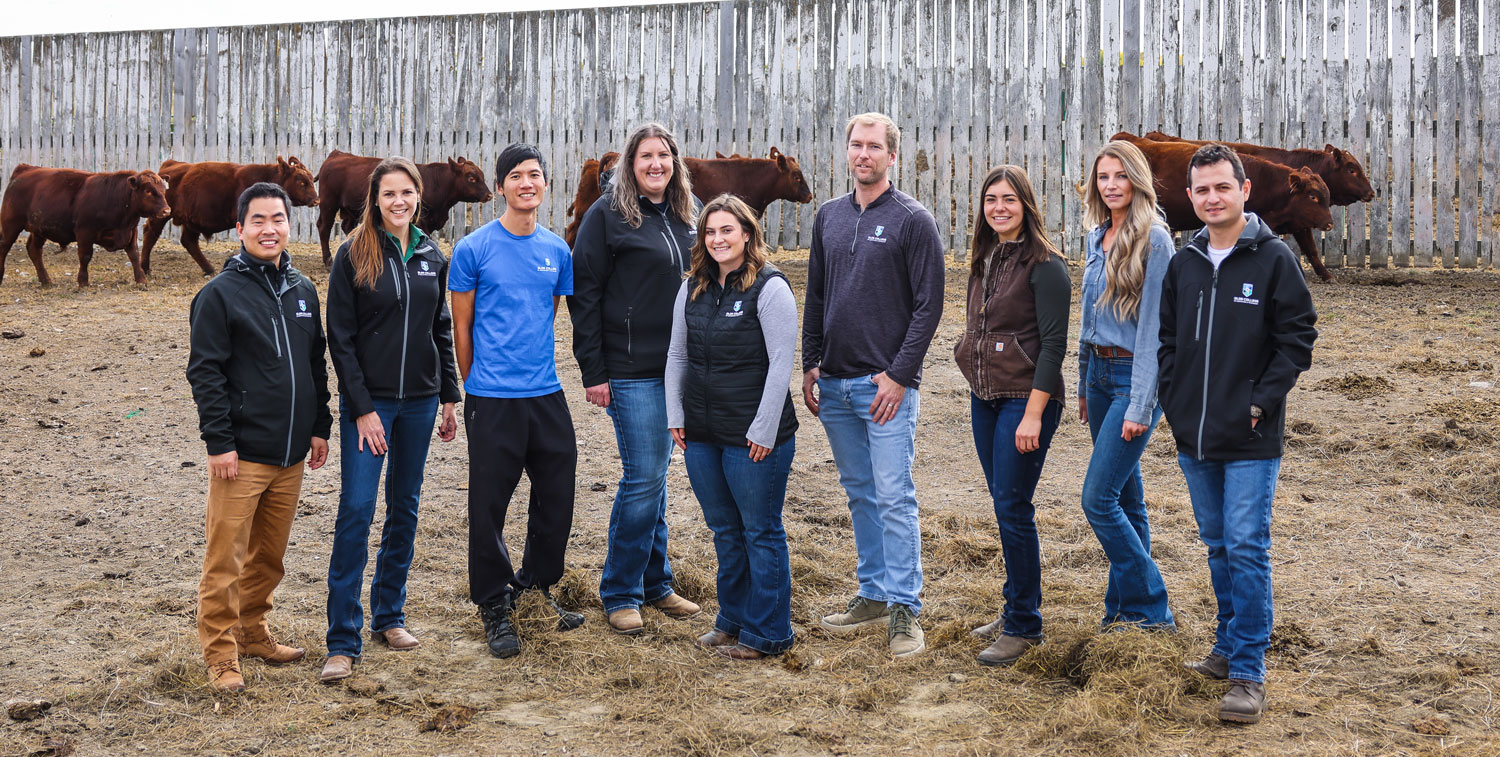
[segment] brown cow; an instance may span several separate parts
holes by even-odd
[[[382,159],[355,155],[334,149],[325,160],[318,173],[320,209],[318,228],[325,267],[331,263],[329,240],[336,217],[340,217],[343,231],[347,234],[357,225],[364,204],[369,176]],[[442,162],[417,164],[423,183],[420,215],[416,223],[426,233],[433,234],[447,224],[451,209],[461,202],[489,202],[492,196],[481,167],[462,156]]]
[[[167,159],[157,172],[168,182],[166,197],[172,209],[171,221],[182,229],[181,243],[207,277],[217,272],[206,259],[199,246],[199,236],[206,237],[235,228],[238,197],[250,186],[259,182],[276,183],[286,190],[294,206],[315,206],[319,202],[312,173],[295,156],[285,160],[279,156],[276,163],[242,164],[227,162],[209,162],[189,163]],[[142,268],[149,274],[151,269],[150,255],[167,223],[167,219],[147,221],[142,252]]]
[[[1319,174],[1329,186],[1331,205],[1345,206],[1358,202],[1368,202],[1375,198],[1375,192],[1358,160],[1352,155],[1328,143],[1323,150],[1276,148],[1245,143],[1227,142],[1225,144],[1243,155],[1251,155],[1295,168],[1305,167]],[[1308,254],[1311,260],[1316,253],[1317,245],[1310,229],[1301,229],[1293,234],[1301,250]],[[1196,145],[1208,144],[1201,140],[1186,140],[1157,131],[1147,132],[1146,138],[1158,141],[1178,141]]]
[[[136,284],[148,281],[136,250],[137,226],[141,218],[167,219],[171,213],[163,180],[154,171],[99,173],[60,168],[47,168],[20,164],[14,169],[0,207],[0,281],[3,281],[5,258],[22,230],[29,232],[27,251],[36,268],[41,286],[52,285],[42,259],[43,244],[50,239],[63,247],[77,241],[80,264],[77,286],[88,286],[88,266],[96,245],[108,251],[124,250],[130,260]]]
[[[738,195],[760,216],[773,201],[786,200],[802,203],[812,202],[813,196],[796,158],[784,154],[772,146],[768,158],[724,157],[721,152],[716,159],[685,158],[695,194],[704,203],[723,192]],[[602,177],[613,167],[619,156],[617,152],[608,152],[598,161],[586,160],[574,200],[566,214],[574,218],[565,229],[564,240],[571,247],[584,214],[602,194]]]
[[[1292,169],[1283,165],[1247,155],[1240,155],[1252,190],[1244,208],[1266,220],[1276,234],[1292,234],[1313,229],[1329,229],[1333,225],[1327,184],[1317,174],[1306,168]],[[1202,227],[1203,223],[1194,212],[1188,192],[1188,165],[1199,146],[1182,142],[1160,142],[1139,138],[1127,132],[1120,132],[1111,138],[1131,142],[1141,149],[1147,158],[1154,176],[1159,202],[1172,230],[1188,230]],[[1316,274],[1324,280],[1331,279],[1315,247],[1302,249]]]

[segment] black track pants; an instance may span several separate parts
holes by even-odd
[[[470,395],[465,398],[465,419],[469,456],[469,569],[471,601],[487,605],[525,588],[546,588],[556,583],[563,574],[565,550],[572,524],[577,453],[574,428],[563,391],[531,398],[492,398]],[[520,572],[516,572],[503,538],[504,524],[510,501],[524,471],[531,483],[526,542]]]

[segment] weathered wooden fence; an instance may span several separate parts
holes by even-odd
[[[559,230],[583,159],[616,148],[630,129],[644,120],[661,120],[679,133],[688,153],[710,157],[715,150],[762,155],[773,145],[800,159],[819,202],[848,190],[841,124],[854,112],[883,109],[904,126],[896,183],[931,207],[956,250],[966,248],[977,183],[993,164],[1026,165],[1042,196],[1049,228],[1076,258],[1082,229],[1074,186],[1093,151],[1118,129],[1310,147],[1333,143],[1361,157],[1380,196],[1376,201],[1336,212],[1337,228],[1322,239],[1331,265],[1493,265],[1500,216],[1500,0],[1271,0],[820,0],[737,1],[664,6],[0,39],[0,164],[5,176],[19,162],[93,169],[154,168],[164,159],[260,161],[294,153],[315,169],[330,149],[431,160],[459,154],[489,166],[504,144],[525,139],[543,147],[555,175],[543,222]],[[767,213],[769,239],[786,247],[807,247],[815,205],[778,204]],[[496,216],[498,202],[456,218],[446,233],[455,237]],[[313,210],[295,212],[297,239],[316,239]]]

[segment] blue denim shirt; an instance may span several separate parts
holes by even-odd
[[[1089,234],[1083,283],[1079,362],[1080,374],[1078,395],[1084,397],[1092,345],[1123,348],[1133,353],[1130,403],[1124,419],[1141,424],[1149,424],[1156,405],[1158,365],[1160,302],[1162,283],[1175,248],[1170,233],[1162,225],[1153,225],[1149,235],[1150,248],[1137,318],[1132,320],[1120,320],[1113,306],[1098,303],[1105,290],[1105,253],[1102,248],[1102,239],[1111,222],[1107,220]]]

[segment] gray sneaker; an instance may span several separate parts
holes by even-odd
[[[896,605],[890,612],[890,619],[888,631],[888,640],[890,651],[893,657],[903,657],[917,654],[925,651],[925,636],[912,609],[904,605]]]
[[[885,622],[890,613],[886,604],[856,595],[848,604],[844,612],[824,616],[820,623],[821,628],[832,633],[847,634],[855,632],[860,628],[868,625]]]

